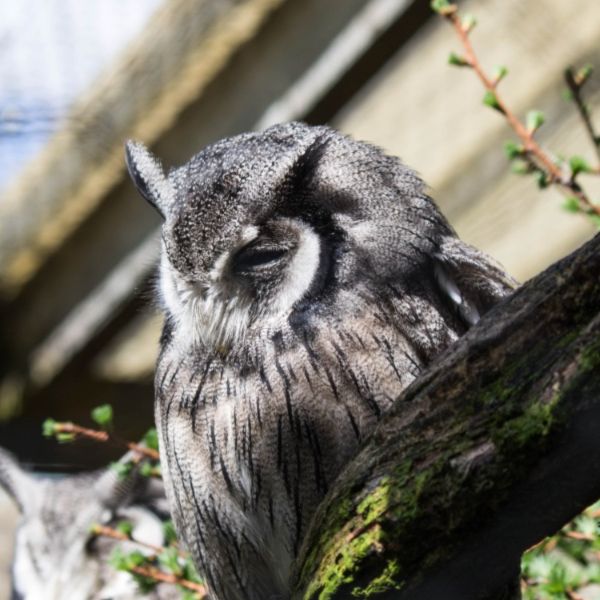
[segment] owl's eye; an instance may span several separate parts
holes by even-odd
[[[253,242],[242,248],[234,255],[232,263],[233,272],[245,272],[253,269],[270,266],[274,264],[287,254],[288,249],[270,244],[258,243]]]

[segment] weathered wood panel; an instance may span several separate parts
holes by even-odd
[[[370,140],[403,159],[419,171],[431,187],[433,195],[458,231],[465,239],[495,256],[517,279],[524,280],[577,246],[595,231],[585,220],[565,214],[559,209],[560,198],[556,192],[539,193],[533,181],[510,174],[502,143],[514,136],[500,115],[480,104],[484,91],[472,72],[447,65],[448,52],[461,50],[453,30],[440,18],[430,22],[388,65],[363,92],[334,122],[338,127],[361,139]],[[561,98],[563,69],[571,63],[600,62],[600,13],[597,7],[583,0],[565,3],[552,0],[541,2],[521,2],[517,0],[467,0],[460,3],[461,11],[473,13],[479,21],[471,37],[484,67],[490,71],[497,65],[507,65],[510,74],[501,84],[500,91],[520,116],[533,107],[545,110],[549,120],[539,133],[544,145],[562,154],[578,153],[593,158],[594,154],[572,107]],[[594,95],[592,104],[600,111],[600,86],[597,79],[587,84]],[[596,197],[600,198],[600,187],[595,186]]]

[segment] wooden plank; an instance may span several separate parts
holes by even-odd
[[[591,235],[594,229],[586,221],[563,214],[557,207],[558,200],[549,193],[539,198],[533,183],[506,174],[509,168],[501,145],[512,136],[503,119],[481,104],[483,90],[473,73],[448,66],[448,52],[461,50],[451,28],[441,18],[431,22],[394,59],[387,68],[334,122],[337,126],[359,138],[377,143],[418,170],[431,186],[433,195],[463,237],[498,258],[514,276],[522,280],[532,275]],[[540,130],[541,140],[564,154],[575,151],[593,157],[583,131],[569,115],[573,110],[560,98],[562,69],[572,63],[599,62],[600,19],[595,18],[588,2],[577,0],[568,4],[552,0],[545,3],[542,11],[537,3],[524,3],[517,0],[490,0],[486,2],[467,0],[461,3],[461,11],[474,13],[479,21],[471,37],[484,66],[491,71],[498,64],[508,65],[510,73],[499,89],[521,117],[531,108],[546,109],[549,123]],[[600,99],[595,95],[593,105],[599,108]]]

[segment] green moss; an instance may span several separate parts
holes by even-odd
[[[600,341],[597,341],[584,349],[581,355],[579,365],[580,373],[585,373],[596,370],[600,367]]]
[[[438,448],[435,440],[430,439],[428,451],[424,452],[417,437],[409,455],[390,473],[361,484],[368,492],[352,502],[356,490],[347,490],[347,496],[325,520],[327,524],[314,547],[315,551],[304,564],[312,580],[303,598],[325,600],[338,597],[370,598],[387,590],[400,589],[409,571],[412,576],[445,559],[454,550],[449,542],[454,531],[466,526],[473,517],[472,507],[477,505],[476,497],[485,498],[489,506],[502,499],[502,489],[508,489],[514,480],[512,476],[499,484],[499,479],[506,478],[506,465],[521,461],[526,469],[543,445],[539,443],[550,436],[561,424],[563,415],[562,401],[568,391],[562,388],[550,401],[534,397],[536,380],[528,377],[531,361],[553,364],[554,357],[549,357],[547,349],[532,348],[527,357],[503,368],[503,377],[490,382],[467,396],[448,424],[458,442],[447,452],[442,438]],[[490,412],[495,420],[491,438],[495,448],[495,456],[485,477],[468,482],[469,471],[462,472],[453,465],[453,459],[475,446],[481,431],[471,416]],[[580,354],[579,375],[600,367],[600,341],[591,345]],[[420,538],[434,534],[440,541],[439,552],[426,552],[416,563],[412,557],[420,555]],[[453,502],[452,498],[466,487],[471,491],[471,500],[462,504]],[[430,517],[449,505],[456,509],[443,522]],[[375,568],[375,574],[367,584],[356,579]],[[412,457],[430,456],[432,462],[416,464]],[[564,345],[575,343],[577,338],[570,334],[564,340]]]
[[[364,525],[368,525],[385,512],[389,505],[390,495],[390,477],[383,477],[378,486],[361,501],[357,507],[357,513],[362,517]]]
[[[376,577],[364,588],[355,587],[352,591],[352,596],[359,598],[369,598],[375,595],[391,590],[399,590],[403,587],[403,583],[398,583],[398,578],[400,571],[397,561],[392,559],[387,561],[385,567],[379,576]]]
[[[339,502],[336,508],[337,515],[336,522],[346,522],[350,518],[352,510],[353,503],[350,499],[346,498]]]
[[[578,339],[581,333],[581,331],[579,327],[573,328],[570,332],[566,334],[556,343],[556,347],[560,349],[566,348]]]
[[[541,437],[547,436],[553,428],[557,420],[555,415],[558,398],[549,403],[533,403],[519,416],[505,422],[494,431],[492,438],[497,448],[501,451],[507,448],[512,452],[518,449],[527,448],[532,442],[537,443]]]
[[[305,594],[305,598],[311,598],[315,597],[321,600],[330,600],[343,584],[352,584],[355,575],[364,558],[371,554],[375,548],[380,547],[382,543],[383,533],[379,526],[375,525],[339,547],[335,560],[327,561],[327,566],[320,576],[313,579]]]
[[[314,576],[305,594],[304,598],[318,598],[324,600],[331,598],[338,592],[341,586],[352,584],[356,574],[366,558],[380,552],[385,544],[385,535],[377,521],[389,508],[391,502],[402,499],[401,505],[395,507],[394,513],[404,514],[406,519],[410,520],[416,509],[416,498],[409,491],[422,489],[420,484],[409,487],[407,480],[411,470],[411,461],[406,461],[395,469],[391,476],[382,477],[375,487],[369,491],[357,506],[352,521],[348,515],[348,503],[343,501],[345,516],[340,520],[335,519],[328,531],[321,534],[321,542],[316,546],[327,549],[319,562],[326,567]],[[306,564],[312,564],[317,557],[312,555]],[[344,523],[350,523],[353,529],[343,528]],[[404,490],[402,496],[398,490]],[[331,536],[328,532],[335,532]],[[332,558],[327,558],[328,553]]]

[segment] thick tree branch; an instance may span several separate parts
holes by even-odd
[[[346,598],[359,597],[462,600],[494,597],[518,571],[521,552],[551,533],[600,496],[600,235],[528,283],[492,311],[400,397],[392,412],[384,418],[357,458],[345,470],[319,510],[304,545],[297,577],[295,598]]]

